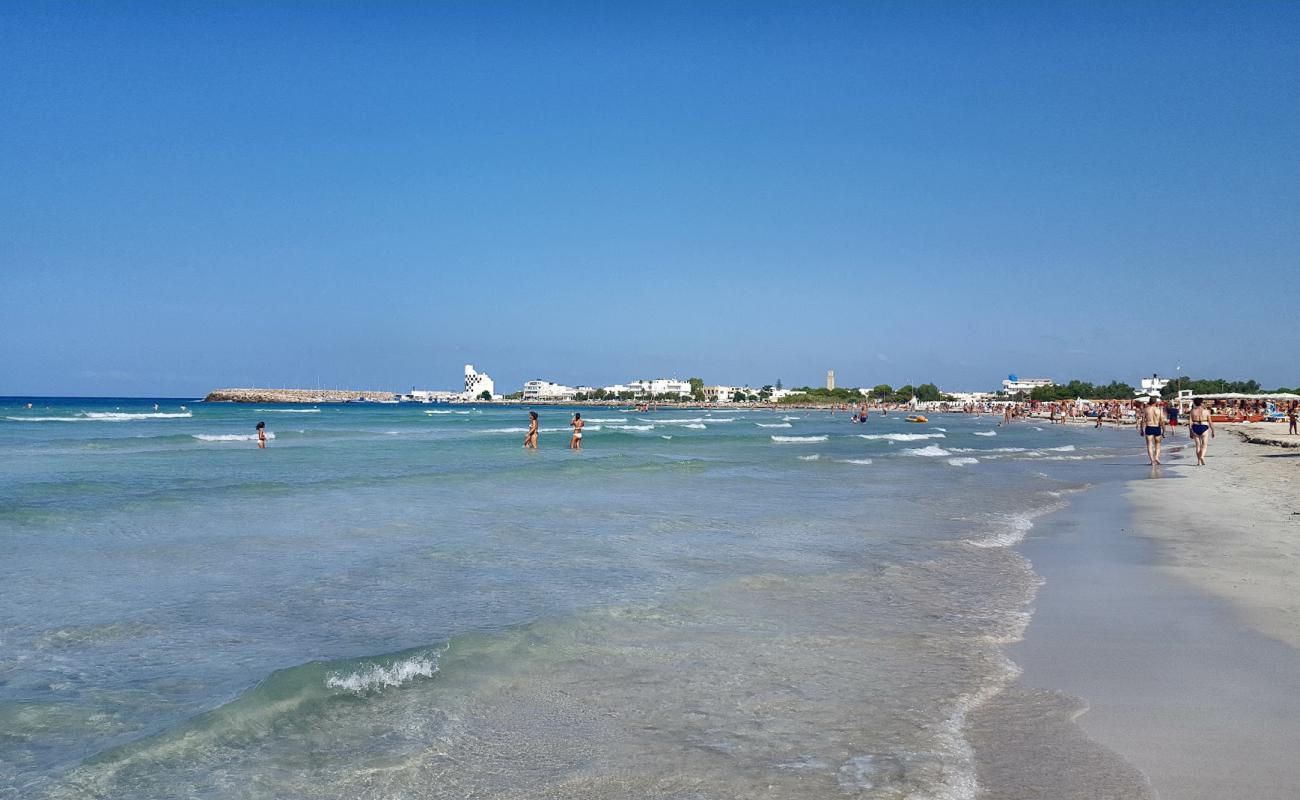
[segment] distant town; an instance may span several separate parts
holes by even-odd
[[[749,386],[710,385],[696,376],[684,380],[674,377],[630,380],[626,383],[606,386],[571,386],[539,378],[526,381],[519,390],[508,393],[498,393],[493,379],[470,364],[465,364],[463,390],[413,390],[407,393],[396,393],[395,399],[406,402],[439,403],[485,402],[558,403],[616,401],[643,401],[721,404],[738,403],[814,403],[859,400],[869,398],[885,402],[945,402],[973,403],[1015,398],[1057,399],[1046,395],[1068,390],[1070,398],[1076,390],[1091,397],[1128,398],[1163,388],[1170,382],[1156,377],[1140,380],[1141,390],[1117,381],[1100,387],[1075,381],[1061,385],[1048,378],[1020,378],[1013,374],[1002,380],[1000,389],[986,392],[944,391],[932,383],[894,387],[884,384],[867,387],[837,387],[834,369],[826,371],[825,387],[785,387],[779,378],[775,383],[757,387]]]

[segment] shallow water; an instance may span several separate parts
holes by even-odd
[[[1127,439],[1112,431],[1019,424],[999,429],[994,419],[946,415],[929,426],[875,417],[864,427],[822,412],[625,412],[592,408],[581,455],[566,450],[568,410],[541,408],[541,452],[520,449],[526,414],[517,409],[401,405],[262,408],[171,400],[140,400],[0,402],[0,580],[0,787],[12,797],[448,797],[517,795],[568,797],[974,797],[975,773],[963,721],[1015,673],[999,646],[1019,636],[1038,579],[1010,545],[1100,470]],[[246,439],[259,419],[276,435],[265,452]]]

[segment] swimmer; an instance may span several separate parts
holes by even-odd
[[[1207,443],[1205,435],[1208,431],[1212,439],[1215,435],[1210,412],[1202,404],[1202,398],[1194,398],[1193,407],[1190,414],[1190,422],[1189,435],[1194,444],[1198,465],[1205,465],[1205,454]]]
[[[538,431],[539,418],[536,411],[529,411],[530,419],[529,428],[524,441],[523,447],[526,449],[537,449]]]
[[[570,424],[573,429],[572,437],[569,447],[574,450],[581,450],[582,430],[585,423],[581,418],[580,412],[575,412],[572,420]]]
[[[259,421],[256,426],[258,445],[259,449],[265,449],[266,445],[266,438],[265,425],[264,421]]]
[[[1151,399],[1146,405],[1142,413],[1138,415],[1137,424],[1139,434],[1145,437],[1147,452],[1152,466],[1160,464],[1161,439],[1164,434],[1164,429],[1166,422],[1166,416],[1161,410],[1159,401]]]

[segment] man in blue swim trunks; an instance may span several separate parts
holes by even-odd
[[[1145,438],[1147,451],[1152,466],[1160,464],[1161,437],[1163,437],[1166,418],[1158,400],[1151,398],[1138,416],[1138,431]]]

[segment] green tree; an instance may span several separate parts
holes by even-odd
[[[746,401],[746,396],[744,392],[738,391],[734,391],[732,398],[733,402],[741,403]]]
[[[932,402],[941,400],[941,394],[937,386],[932,383],[926,383],[916,387],[916,395],[918,400],[924,402]]]
[[[892,396],[894,392],[893,388],[887,384],[879,384],[872,388],[869,393],[870,396],[882,398]]]
[[[492,399],[492,395],[490,391],[484,390],[478,396],[480,400],[489,401]]]
[[[690,392],[693,396],[698,393],[702,393],[704,382],[701,378],[693,377],[688,379],[688,383],[690,387]]]

